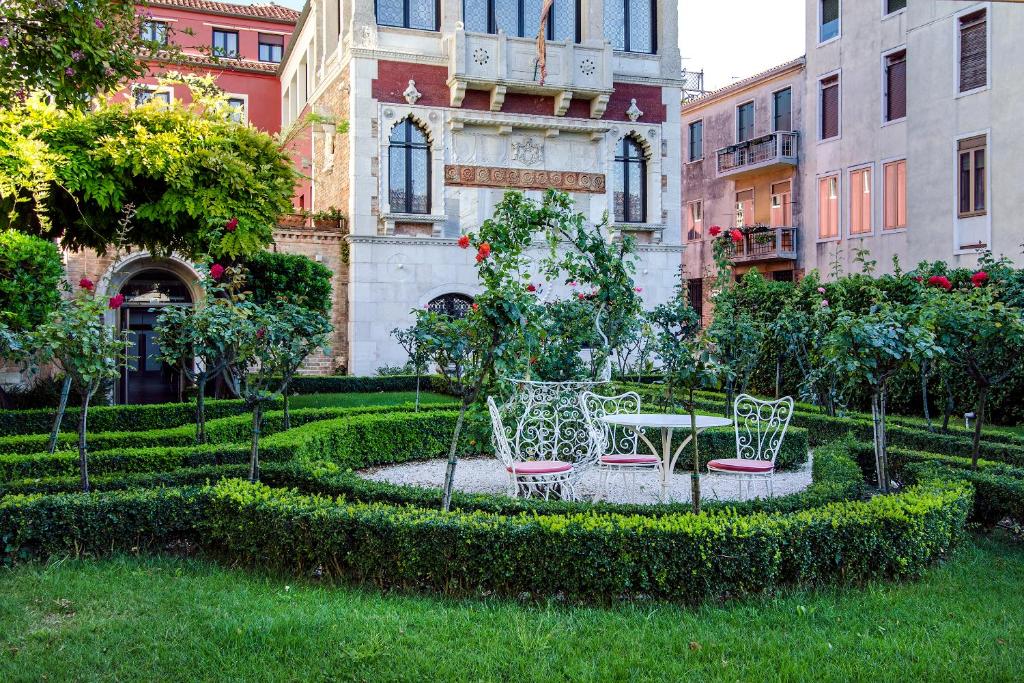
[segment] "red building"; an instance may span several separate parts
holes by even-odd
[[[143,37],[158,43],[172,43],[180,47],[184,64],[151,63],[150,75],[133,83],[123,94],[140,102],[152,98],[190,102],[191,95],[185,86],[160,86],[158,78],[167,71],[209,73],[215,75],[217,85],[228,94],[231,104],[239,109],[236,115],[262,130],[273,133],[281,129],[281,91],[277,70],[290,40],[299,15],[297,11],[274,4],[243,5],[211,0],[153,0],[138,10],[144,14]]]

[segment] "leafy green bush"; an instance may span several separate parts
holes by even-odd
[[[305,256],[264,251],[256,253],[244,261],[243,265],[250,271],[246,283],[246,289],[252,292],[253,301],[261,305],[273,302],[280,298],[325,314],[331,312],[331,298],[333,273],[328,267]]]
[[[0,324],[14,331],[26,331],[42,323],[50,311],[56,307],[61,295],[59,286],[64,276],[64,271],[60,253],[53,242],[12,230],[1,230],[0,235]]]

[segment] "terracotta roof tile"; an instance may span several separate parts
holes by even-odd
[[[295,23],[298,19],[300,13],[292,9],[271,3],[263,4],[242,4],[212,0],[151,0],[149,4],[153,6],[157,6],[213,12],[220,14],[240,16],[282,22]]]

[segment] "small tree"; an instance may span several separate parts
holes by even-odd
[[[975,425],[971,458],[973,467],[977,468],[982,430],[986,417],[987,402],[991,390],[1006,380],[1019,366],[1024,349],[1024,322],[1021,311],[1000,301],[997,289],[980,284],[972,289],[947,292],[942,288],[931,288],[934,293],[931,302],[939,343],[945,351],[944,360],[952,367],[963,371],[974,385],[976,393]]]
[[[424,366],[428,359],[425,347],[421,343],[421,336],[417,332],[417,325],[407,328],[396,328],[391,331],[392,335],[407,354],[416,376],[415,412],[418,411],[420,399],[420,379],[423,372]]]
[[[279,302],[270,308],[270,314],[274,322],[271,328],[271,362],[281,380],[279,391],[283,396],[284,406],[283,427],[286,431],[291,428],[289,402],[290,386],[298,370],[307,357],[327,344],[329,336],[333,328],[325,314],[289,302]]]
[[[887,456],[886,416],[889,381],[901,370],[918,367],[921,362],[942,352],[935,342],[935,336],[924,324],[921,307],[884,303],[875,306],[866,316],[845,312],[839,315],[832,330],[823,341],[825,352],[839,372],[845,373],[851,384],[866,385],[871,393],[876,469],[879,487],[885,493],[889,492],[890,481]]]
[[[75,296],[62,301],[60,306],[34,334],[36,348],[42,361],[55,363],[76,386],[80,397],[80,409],[78,429],[79,463],[82,491],[90,491],[87,456],[87,420],[90,401],[104,384],[120,376],[120,361],[130,344],[124,337],[116,337],[103,318],[107,308],[118,310],[124,302],[124,296],[119,294],[108,299],[95,293],[94,289],[83,287]]]

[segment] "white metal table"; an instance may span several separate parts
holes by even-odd
[[[603,416],[599,419],[611,425],[627,428],[637,433],[640,439],[651,449],[652,453],[662,458],[661,477],[661,501],[666,502],[673,471],[680,454],[693,438],[691,433],[672,453],[672,437],[675,429],[692,430],[691,416],[684,414],[615,414]],[[730,426],[733,420],[727,418],[703,415],[695,415],[697,435],[709,428]],[[659,450],[643,433],[644,428],[660,429],[662,446]]]

